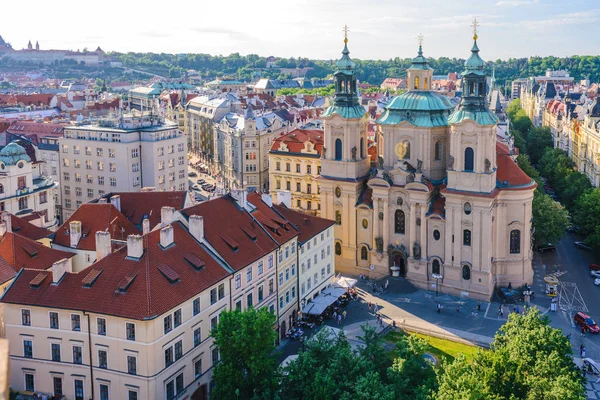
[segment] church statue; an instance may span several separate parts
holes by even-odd
[[[413,257],[416,259],[420,259],[421,254],[420,251],[421,251],[420,246],[416,241],[413,246]]]
[[[418,173],[422,173],[422,164],[423,164],[422,160],[417,159],[417,165],[416,172]]]
[[[382,156],[378,156],[377,163],[377,165],[379,169],[383,169],[384,167],[384,160]]]
[[[491,171],[491,164],[490,160],[486,158],[484,164],[485,168],[485,172],[488,173]]]
[[[398,196],[400,197],[397,197],[397,204],[398,206],[402,206],[403,202],[403,201],[402,197]]]
[[[322,158],[325,159],[326,159],[326,147],[323,146],[322,149]]]
[[[384,242],[383,237],[380,236],[375,238],[376,246],[377,251],[381,253],[382,251],[383,253],[383,244]]]
[[[357,150],[356,146],[351,149],[352,155],[352,159],[355,160],[356,158]]]
[[[454,161],[454,157],[451,155],[449,155],[447,161],[447,169],[452,170],[453,168]]]

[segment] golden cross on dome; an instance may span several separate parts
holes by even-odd
[[[349,29],[347,25],[344,25],[343,29],[344,35],[344,42],[347,43],[348,41],[348,33]]]
[[[417,39],[420,47],[421,46],[422,46],[424,39],[424,37],[422,33],[420,33],[417,37]]]
[[[476,17],[475,17],[471,26],[473,27],[473,39],[476,40],[477,40],[478,37],[477,32],[477,28],[479,25],[477,21]]]

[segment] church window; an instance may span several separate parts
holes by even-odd
[[[368,250],[366,246],[363,246],[361,249],[361,260],[368,260]]]
[[[395,233],[404,234],[405,232],[405,213],[401,210],[396,210],[395,213],[395,224],[394,222]]]
[[[519,254],[520,252],[520,230],[512,230],[510,233],[510,254]]]
[[[0,193],[4,193],[4,188],[2,184],[0,184]]]
[[[361,159],[364,159],[365,155],[364,154],[364,138],[361,138],[360,141],[360,155]]]
[[[468,94],[470,95],[474,95],[475,87],[474,82],[469,82],[468,85]]]
[[[414,82],[414,89],[419,89],[420,80],[418,75],[417,77],[416,75]]]
[[[434,151],[434,157],[435,161],[439,161],[442,160],[443,149],[443,145],[442,140],[438,140],[437,142],[436,140]]]
[[[464,205],[464,212],[466,215],[470,215],[472,211],[472,207],[470,203],[468,202],[467,201]]]
[[[485,95],[483,85],[483,83],[479,83],[478,86],[478,94],[481,96]]]
[[[469,265],[464,264],[462,268],[462,276],[463,280],[470,280],[471,278],[471,271]]]
[[[411,148],[410,143],[409,141],[405,141],[403,142],[405,150],[404,159],[410,159],[410,152]]]
[[[464,164],[464,171],[468,171],[472,172],[474,169],[474,151],[471,147],[467,147],[465,150],[464,157],[465,155]]]
[[[342,218],[341,211],[337,210],[335,213],[335,220],[337,225],[341,225],[342,223]]]
[[[342,197],[341,196],[341,189],[340,187],[336,187],[335,190],[335,196],[338,198]]]
[[[367,219],[363,219],[362,222],[362,227],[365,229],[369,228],[368,227],[368,221]]]
[[[426,90],[428,89],[428,81],[426,76],[424,79],[424,82],[423,89]]]
[[[440,231],[436,229],[435,231],[434,229],[433,236],[434,240],[438,241],[439,240],[441,236]]]
[[[335,242],[335,254],[339,256],[340,256],[342,252],[341,245],[338,241],[336,244]]]
[[[466,246],[471,246],[471,231],[466,229],[464,230],[463,231],[463,245]]]
[[[435,259],[432,262],[432,274],[440,274],[440,264],[439,260]]]
[[[342,159],[342,140],[338,138],[338,139],[335,140],[335,160],[339,160],[338,161]]]

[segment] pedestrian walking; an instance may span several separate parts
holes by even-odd
[[[371,309],[371,302],[368,302],[368,310],[370,313]]]
[[[480,312],[481,310],[481,304],[478,300],[477,309],[477,311]]]
[[[571,333],[570,333],[566,336],[569,341],[571,340]]]
[[[515,312],[518,314],[520,314],[520,310],[518,305],[516,306],[515,307]]]
[[[439,314],[441,313],[441,309],[442,307],[440,303],[438,301],[437,306],[437,313]]]
[[[583,351],[584,346],[582,343],[580,346],[580,357]]]
[[[342,314],[343,314],[343,319],[345,320],[347,316],[347,312],[345,309]]]
[[[498,314],[501,318],[503,315],[503,309],[502,305],[499,306]]]
[[[586,350],[585,345],[582,349],[581,353],[581,357],[584,358],[586,357]]]
[[[340,325],[342,320],[342,318],[341,314],[338,314],[337,318],[337,322],[339,326]]]
[[[376,302],[374,305],[374,312],[377,313],[378,309],[378,305]]]
[[[379,317],[379,322],[382,327],[383,325],[383,319],[381,315]]]
[[[388,288],[389,284],[389,279],[386,279],[385,288],[386,290]]]
[[[333,315],[333,319],[336,320],[337,319],[337,315],[338,315],[336,311],[334,311],[332,317]]]
[[[458,303],[456,306],[456,312],[459,312],[459,308],[460,306]]]

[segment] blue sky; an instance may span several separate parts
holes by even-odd
[[[342,26],[348,23],[351,56],[364,59],[388,59],[394,57],[413,57],[417,50],[416,37],[420,32],[425,36],[424,51],[426,56],[467,57],[471,46],[472,20],[476,16],[480,24],[479,41],[482,57],[487,60],[534,56],[600,55],[600,0],[297,0],[291,2],[283,0],[182,0],[171,2],[149,0],[84,2],[79,0],[29,0],[25,2],[4,2],[0,7],[4,16],[0,29],[0,35],[17,49],[26,47],[28,40],[38,40],[42,49],[95,49],[98,45],[107,51],[123,51],[226,54],[233,53],[304,57],[324,59],[338,58],[343,44]]]

